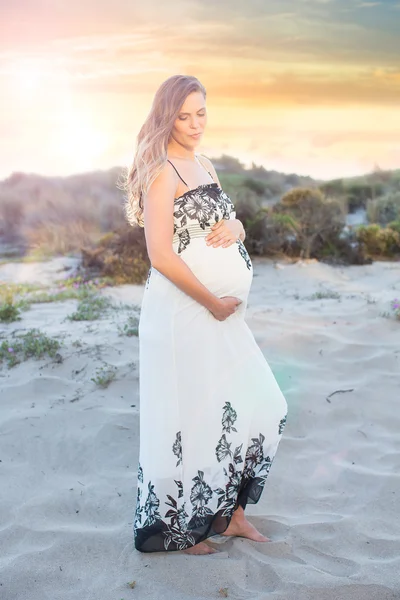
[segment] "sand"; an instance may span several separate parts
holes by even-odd
[[[77,301],[34,305],[19,322],[0,325],[2,336],[35,327],[63,341],[60,363],[50,359],[30,360],[9,370],[4,364],[0,371],[0,600],[199,600],[226,597],[239,600],[387,600],[400,598],[400,410],[400,323],[384,316],[392,299],[400,296],[400,264],[382,263],[358,267],[338,268],[315,262],[286,264],[257,259],[246,319],[279,382],[290,406],[287,425],[261,501],[247,510],[250,519],[273,541],[262,544],[242,539],[212,538],[220,553],[201,557],[175,553],[141,554],[134,549],[132,527],[135,500],[139,426],[138,337],[119,336],[118,329],[126,320],[129,309],[111,310],[100,320],[92,322],[71,322],[65,319],[76,308]],[[59,274],[60,261],[38,265],[1,265],[0,281],[39,281],[49,283]],[[102,291],[117,303],[140,305],[144,286],[123,286]],[[90,380],[105,362],[117,368],[117,378],[104,390]],[[339,298],[316,299],[312,294],[325,290],[338,292]]]

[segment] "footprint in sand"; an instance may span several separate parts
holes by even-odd
[[[322,553],[316,549],[308,546],[301,546],[296,549],[295,554],[304,561],[316,569],[335,576],[342,577],[348,577],[355,574],[359,569],[359,565],[355,562],[342,557],[338,557]]]

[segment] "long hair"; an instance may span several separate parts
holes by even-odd
[[[206,89],[195,76],[177,75],[170,77],[161,84],[156,93],[149,113],[138,134],[135,154],[132,165],[125,171],[121,189],[125,192],[124,205],[125,215],[129,224],[144,227],[143,210],[143,199],[152,183],[162,170],[167,160],[167,148],[174,123],[187,96],[192,92],[201,91],[206,98]]]

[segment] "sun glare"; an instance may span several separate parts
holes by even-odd
[[[58,139],[60,147],[64,156],[69,162],[73,162],[76,170],[83,170],[87,168],[92,168],[96,166],[96,162],[107,150],[109,145],[109,141],[106,135],[90,124],[89,120],[85,120],[76,116],[71,115],[65,120],[63,129]],[[73,156],[73,161],[70,160]]]
[[[48,75],[46,72],[45,66],[36,61],[31,61],[25,60],[19,62],[14,65],[12,72],[15,84],[15,86],[20,93],[34,92],[39,89]]]

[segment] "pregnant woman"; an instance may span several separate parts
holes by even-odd
[[[246,537],[259,542],[268,541],[245,517],[246,503],[258,503],[286,423],[287,403],[244,318],[254,267],[243,243],[245,233],[228,195],[223,191],[212,163],[196,151],[207,123],[206,90],[197,78],[190,76],[173,76],[166,80],[157,91],[149,114],[138,135],[136,153],[126,181],[127,197],[126,212],[129,223],[143,226],[151,264],[143,296],[139,326],[140,441],[134,533],[135,546],[140,552],[183,551],[190,554],[209,554],[217,551],[205,541],[217,534]]]

